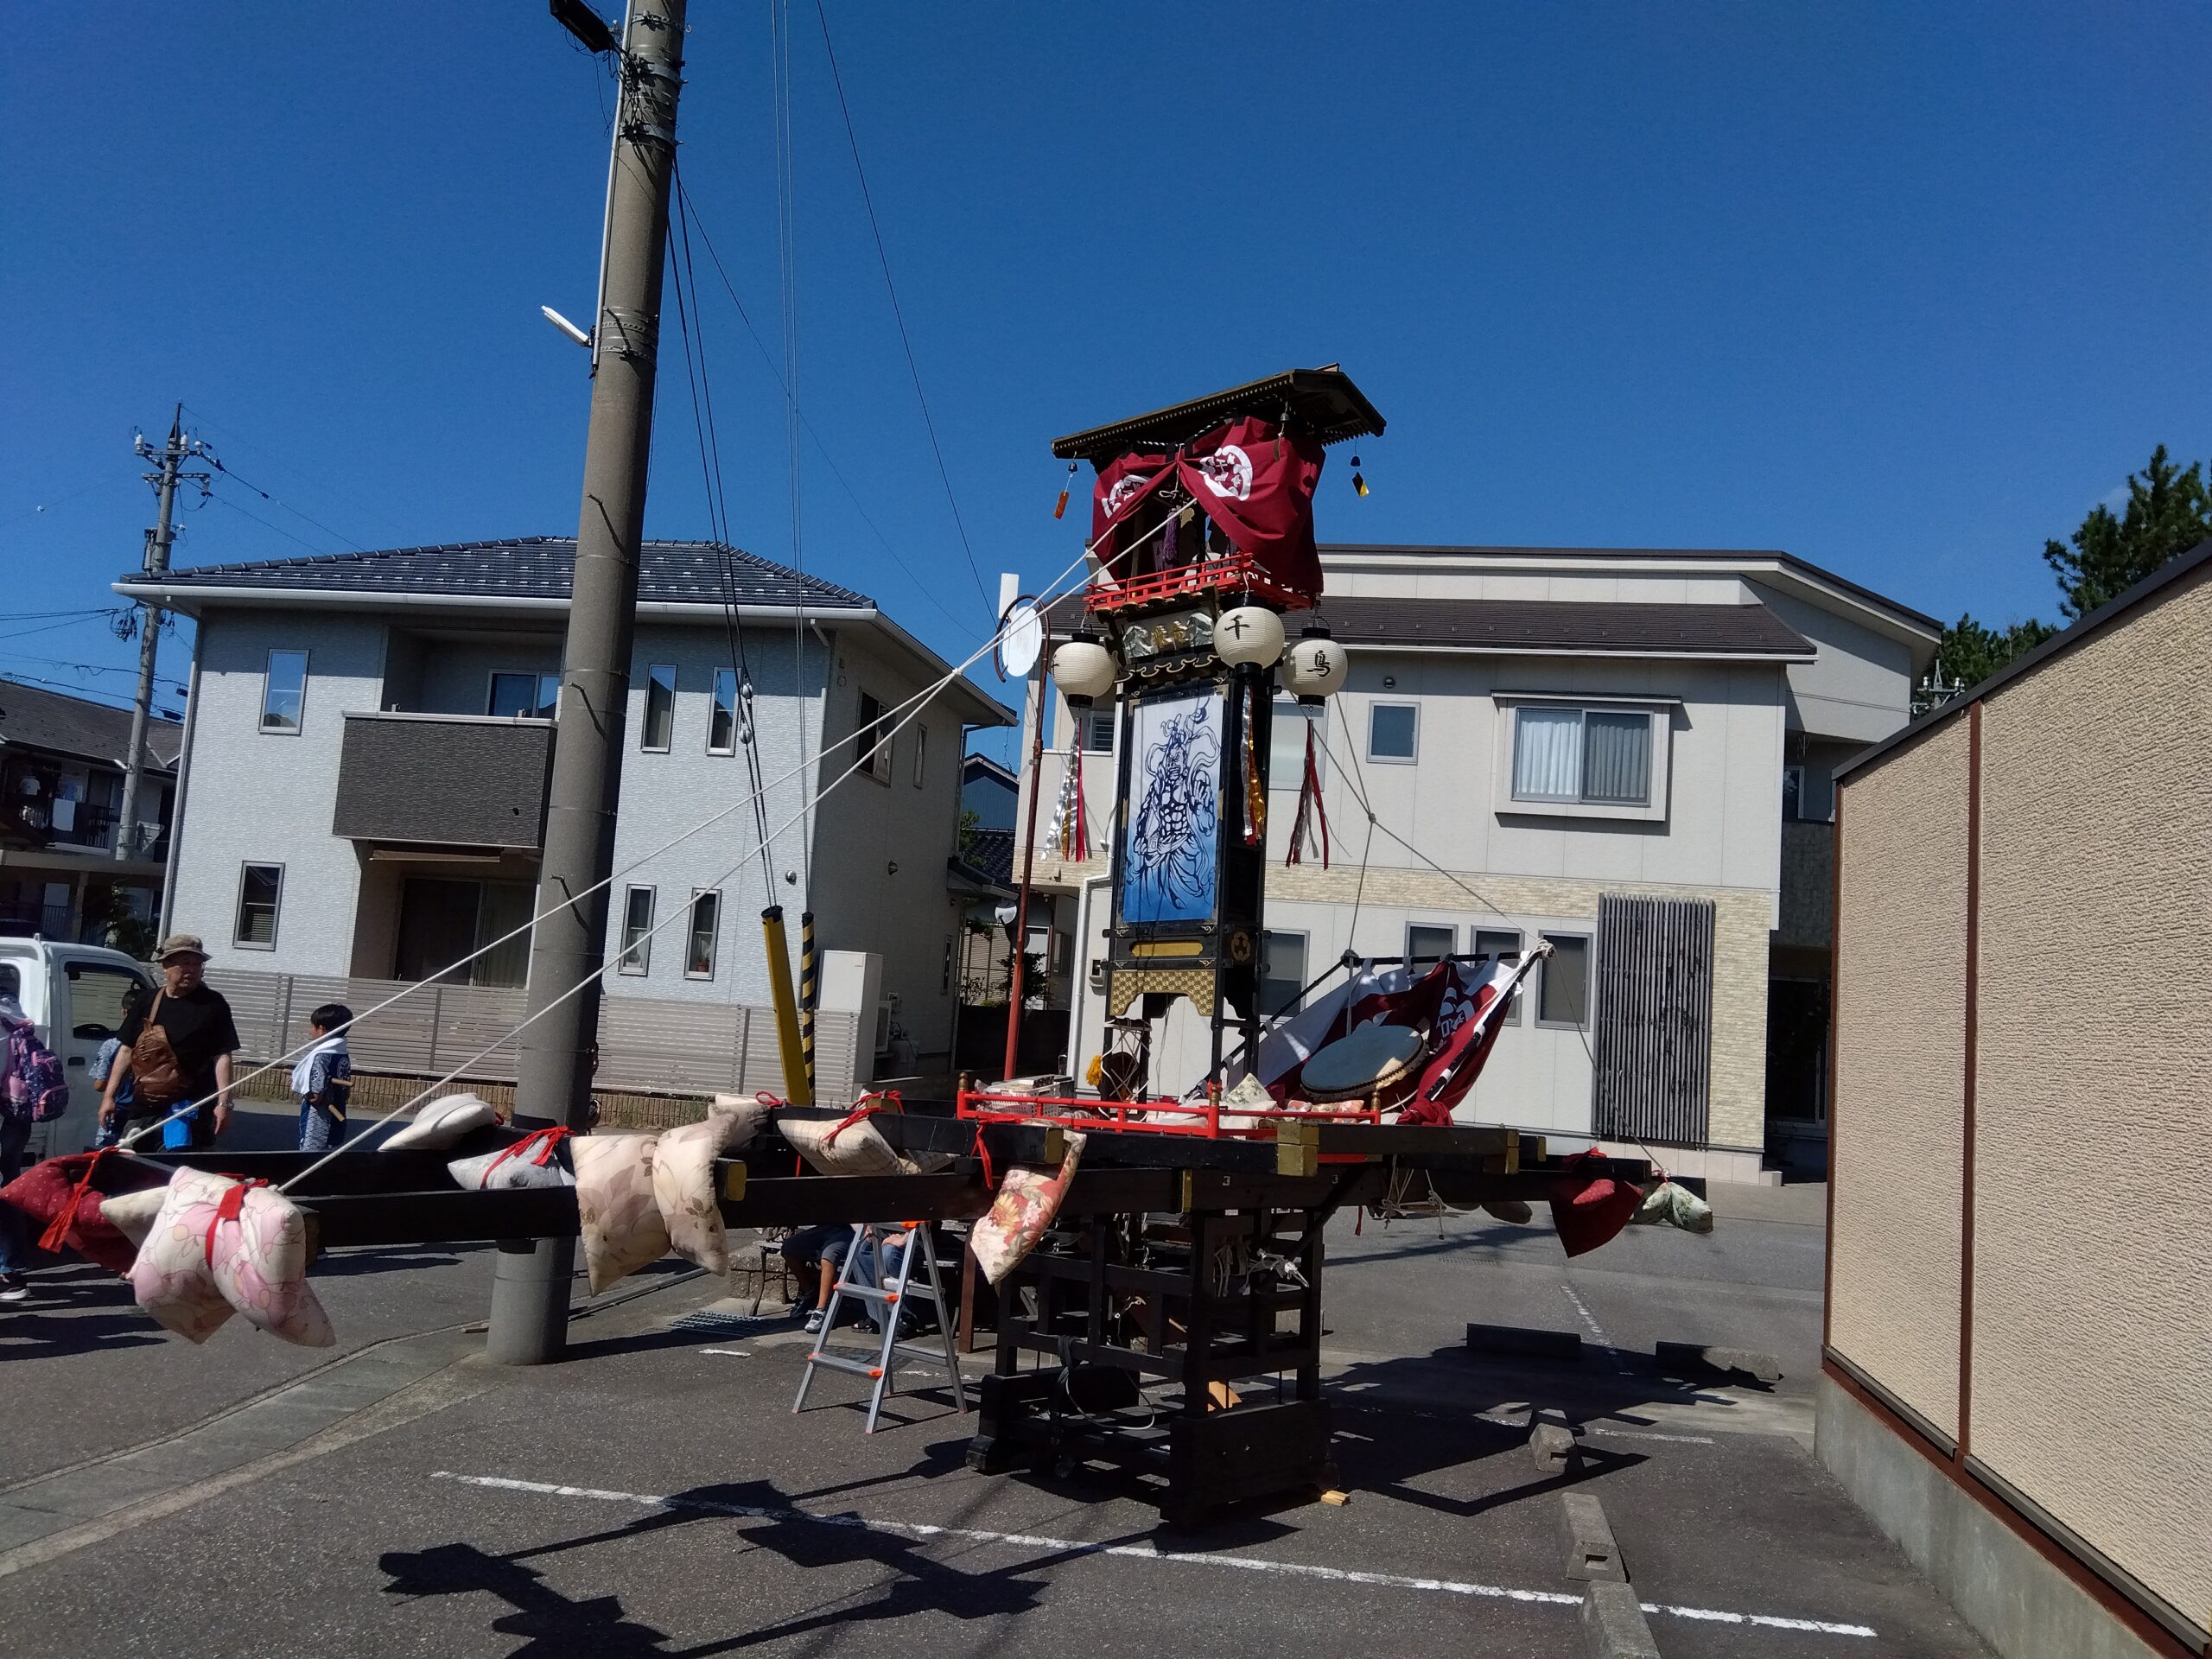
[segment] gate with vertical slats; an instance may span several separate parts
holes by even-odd
[[[1600,1137],[1702,1146],[1707,1139],[1716,908],[1711,900],[1681,900],[1608,895],[1601,897],[1595,953],[1593,1132]]]

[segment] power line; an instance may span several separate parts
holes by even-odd
[[[810,418],[801,410],[800,422],[826,466],[848,497],[856,513],[903,572],[914,584],[918,592],[960,630],[963,638],[985,638],[985,632],[958,618],[938,599],[934,587],[921,577],[874,519]],[[771,377],[788,394],[781,372],[749,315],[711,239],[711,236],[684,190],[679,166],[676,186],[685,213],[690,215],[715,271]]]
[[[0,654],[14,661],[35,663],[43,665],[72,669],[83,672],[104,674],[136,674],[135,667],[88,663],[67,659],[53,659],[18,652],[6,652]],[[188,683],[184,677],[161,674],[156,672],[156,680],[183,689]]]
[[[206,498],[226,506],[252,521],[321,556],[329,556],[328,551],[230,500],[210,491]]]
[[[368,551],[365,545],[335,531],[308,514],[241,477],[226,465],[219,457],[210,452],[206,457],[213,466],[227,478],[276,505],[293,514],[325,533],[359,551]]]
[[[227,433],[226,444],[243,448],[265,458],[272,466],[321,494],[340,501],[381,523],[404,540],[410,533],[364,499],[325,483],[282,459],[267,447],[243,437],[237,428],[211,417],[197,406],[184,405],[200,427]]]
[[[957,505],[896,291],[880,225],[875,213],[822,2],[815,0],[815,6],[862,195],[893,313],[926,429],[947,499],[980,597],[988,609],[992,602],[985,588]]]
[[[46,623],[35,627],[27,628],[0,635],[0,639],[14,639],[47,632],[92,620],[97,618],[111,618],[121,613],[123,607],[88,613],[62,620]]]
[[[9,671],[0,673],[0,686],[16,683],[54,689],[106,707],[119,705],[118,712],[128,712],[134,705],[135,699],[118,694],[108,694],[94,689]],[[99,702],[104,698],[110,698],[111,702]]]

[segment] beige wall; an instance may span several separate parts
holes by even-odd
[[[1974,1310],[1969,1451],[2200,1624],[2212,1621],[2212,1184],[2203,1169],[2212,1105],[2212,582],[2202,572],[2130,619],[1993,693],[1984,714]]]
[[[1965,1039],[1967,722],[1961,718],[1847,784],[1840,816],[1842,860],[1836,964],[1836,1046],[1829,1340],[1836,1350],[1948,1434],[1957,1433]]]

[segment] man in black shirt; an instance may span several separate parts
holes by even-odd
[[[117,1033],[121,1048],[107,1081],[100,1112],[103,1125],[114,1117],[116,1093],[126,1078],[137,1074],[136,1115],[156,1122],[188,1102],[213,1100],[212,1109],[203,1105],[191,1119],[193,1145],[207,1146],[227,1128],[231,1116],[232,1058],[240,1041],[227,1001],[202,982],[206,955],[200,938],[179,933],[162,942],[158,955],[165,979],[160,992],[138,997]]]

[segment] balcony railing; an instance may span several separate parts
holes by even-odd
[[[337,836],[370,842],[536,851],[540,849],[554,734],[553,721],[539,719],[382,713],[346,714],[333,830]]]

